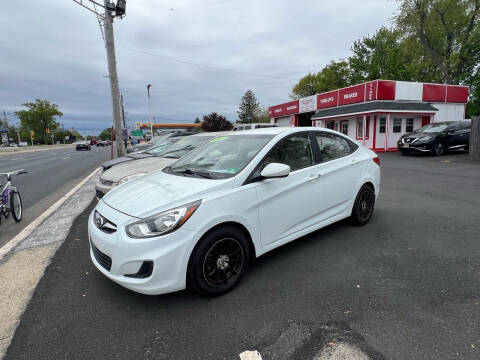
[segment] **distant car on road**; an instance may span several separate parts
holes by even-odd
[[[134,161],[123,162],[103,172],[95,186],[97,198],[101,198],[109,191],[116,186],[154,171],[159,170],[172,163],[184,155],[214,138],[219,133],[201,133],[201,134],[178,138],[165,139],[172,142],[167,146],[158,146],[142,154]]]
[[[76,151],[87,150],[91,150],[91,145],[86,141],[80,141],[76,143]]]
[[[226,293],[238,284],[252,260],[278,247],[347,217],[355,224],[364,225],[371,219],[380,185],[380,160],[374,152],[336,131],[320,128],[278,128],[232,132],[216,137],[165,168],[118,186],[101,199],[88,219],[88,238],[90,242],[90,257],[97,269],[113,281],[136,292],[154,295],[185,289],[187,285],[202,295],[215,296]]]
[[[443,155],[445,151],[462,149],[467,150],[469,147],[471,121],[452,121],[448,122],[431,123],[411,133],[407,133],[400,138],[397,144],[399,150],[403,155],[414,153],[430,153],[437,156]]]

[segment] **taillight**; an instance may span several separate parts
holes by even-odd
[[[372,159],[374,163],[375,162],[379,167],[380,165],[380,160],[378,156],[376,157],[375,157]]]

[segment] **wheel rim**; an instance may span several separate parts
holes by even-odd
[[[18,219],[19,218],[20,218],[22,214],[22,209],[19,196],[18,193],[14,193],[13,196],[13,207],[14,213]]]
[[[215,287],[221,287],[233,281],[239,275],[244,263],[244,252],[240,243],[236,240],[232,238],[225,238],[216,242],[210,247],[205,256],[203,266],[203,274],[204,278],[209,285]]]
[[[372,191],[370,190],[364,190],[361,194],[359,199],[358,208],[358,212],[360,220],[363,221],[367,220],[371,215],[373,211],[374,201],[374,196]]]
[[[443,146],[440,142],[438,145],[437,143],[436,150],[437,155],[441,155],[443,152]]]

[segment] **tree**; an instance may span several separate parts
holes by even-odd
[[[319,93],[337,89],[343,87],[350,85],[349,75],[350,73],[349,65],[347,61],[342,60],[337,62],[333,61],[326,65],[322,70],[315,74],[309,73],[304,77],[293,87],[291,97],[295,99],[312,95]]]
[[[51,132],[55,131],[59,127],[59,123],[54,119],[57,117],[63,116],[63,113],[59,111],[57,105],[51,103],[47,100],[35,99],[37,101],[23,104],[21,104],[29,110],[20,110],[15,113],[20,120],[20,125],[23,131],[34,131],[34,137],[44,143],[51,141]]]
[[[427,57],[425,60],[423,49],[419,43],[414,41],[410,38],[404,38],[399,30],[382,27],[372,36],[367,36],[360,40],[355,41],[351,49],[353,54],[348,60],[351,72],[350,75],[350,83],[354,84],[377,79],[391,79],[407,81],[432,81],[436,80],[435,74],[439,74],[435,67],[432,67],[432,63]],[[418,61],[421,57],[423,61]]]
[[[239,110],[237,111],[239,118],[239,123],[255,123],[260,110],[260,106],[254,93],[252,90],[248,90],[244,95],[239,106]]]
[[[260,123],[270,123],[270,121],[269,112],[267,107],[261,107],[255,119],[255,122]]]
[[[480,28],[479,24],[480,6],[480,0],[402,0],[399,14],[395,20],[399,30],[407,36],[415,36],[421,43],[429,56],[437,66],[442,75],[443,81],[449,84],[459,84],[472,74],[479,64],[480,56]]]
[[[100,140],[111,140],[112,138],[112,128],[110,127],[103,130],[102,131],[98,136]],[[113,132],[113,140],[115,140],[115,132]]]
[[[218,131],[222,131],[231,130],[233,127],[232,123],[226,119],[227,118],[223,116],[216,113],[217,112],[212,112],[211,114],[203,116],[202,129],[203,129],[208,132]]]
[[[197,117],[194,122],[195,123],[201,123],[201,120]]]

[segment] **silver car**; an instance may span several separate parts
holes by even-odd
[[[161,147],[155,148],[147,152],[152,156],[118,164],[103,172],[95,186],[97,198],[101,198],[109,191],[116,186],[154,171],[159,170],[173,163],[182,156],[207,142],[219,134],[220,133],[202,133],[182,138],[167,148]]]

